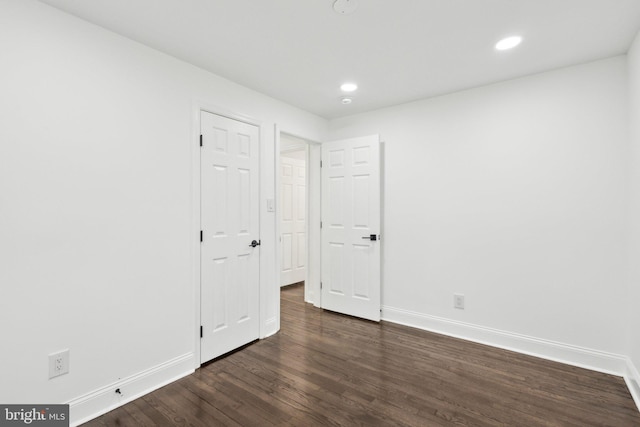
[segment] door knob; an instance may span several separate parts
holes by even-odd
[[[249,246],[254,247],[254,248],[259,245],[261,244],[260,241],[253,240]]]

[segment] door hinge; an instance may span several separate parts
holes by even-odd
[[[200,329],[200,337],[203,338],[203,327],[201,324]]]
[[[321,291],[323,288],[323,284],[321,281],[320,286]]]
[[[320,166],[322,169],[323,165],[323,163],[321,160],[320,162]]]
[[[201,230],[200,233],[200,242],[203,242],[203,230]]]
[[[203,145],[203,136],[201,133],[200,138],[200,142],[199,140],[200,144],[201,148]]]
[[[323,227],[323,223],[321,220],[320,227],[321,229]]]

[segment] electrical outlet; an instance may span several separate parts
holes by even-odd
[[[464,298],[465,298],[463,294],[454,294],[454,308],[464,310],[464,303],[465,305]]]
[[[69,373],[69,349],[60,352],[49,355],[49,379],[62,375]]]

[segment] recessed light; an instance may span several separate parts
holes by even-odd
[[[333,4],[333,8],[336,13],[343,15],[347,15],[353,13],[357,9],[358,5],[358,0],[336,0]]]
[[[352,103],[352,98],[348,97],[342,97],[341,100],[342,104],[347,105]]]
[[[352,92],[356,90],[357,90],[358,87],[357,84],[353,83],[343,83],[340,88],[344,92]]]
[[[514,48],[519,45],[522,41],[522,37],[518,36],[512,36],[503,39],[498,42],[494,47],[498,50],[504,51],[502,50],[508,50]]]

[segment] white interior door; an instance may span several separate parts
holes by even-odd
[[[281,246],[282,250],[281,263],[281,287],[305,280],[306,245],[306,173],[305,160],[282,156],[281,161]]]
[[[379,137],[373,136],[336,141],[322,144],[322,275],[322,308],[375,321],[380,321],[380,211],[380,150]]]
[[[259,266],[260,246],[251,246],[253,240],[259,244],[259,128],[251,125],[203,111],[201,115],[202,146],[201,151],[201,319],[202,330],[201,349],[201,364],[259,338]]]

